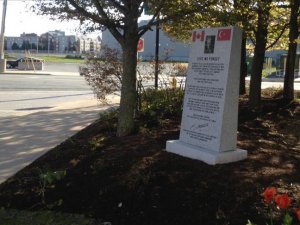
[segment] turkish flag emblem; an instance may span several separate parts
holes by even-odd
[[[220,29],[219,31],[218,29],[217,41],[227,41],[231,39],[231,29]]]
[[[192,38],[193,43],[194,42],[198,40],[200,41],[204,41],[205,32],[203,31],[199,32],[195,31],[193,31]]]

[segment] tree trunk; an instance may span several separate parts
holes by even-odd
[[[294,41],[299,37],[298,22],[299,0],[291,0],[291,8],[290,23],[289,42],[289,46],[286,64],[285,76],[284,81],[284,85],[283,98],[285,103],[288,103],[294,100],[294,74],[296,55],[297,45],[298,44]]]
[[[262,8],[258,10],[258,16],[257,29],[255,34],[256,42],[252,67],[252,71],[250,85],[250,89],[249,102],[250,108],[254,109],[258,109],[260,107],[261,101],[261,89],[262,73],[264,61],[266,47],[267,41],[268,28],[269,10],[271,10],[267,7],[263,7],[265,8],[263,10]],[[268,4],[266,3],[261,3],[264,4]]]
[[[132,29],[127,31],[125,35],[125,40],[122,46],[123,54],[123,67],[122,84],[121,93],[120,108],[120,112],[118,120],[118,125],[117,136],[125,136],[131,134],[134,130],[135,126],[134,119],[136,107],[137,98],[136,89],[136,78],[137,56],[137,48],[138,38],[137,25],[135,26],[133,25]]]
[[[246,85],[245,78],[247,75],[247,71],[246,54],[246,37],[244,31],[243,34],[242,45],[241,52],[241,60],[240,77],[240,86],[239,93],[240,95],[244,95],[246,92]]]

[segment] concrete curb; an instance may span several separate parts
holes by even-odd
[[[282,78],[263,78],[262,81],[265,82],[263,81],[268,82],[284,82],[284,79]],[[300,78],[297,78],[293,81],[296,83],[300,83]]]
[[[284,82],[284,79],[282,78],[262,78],[262,81],[265,82]],[[296,83],[300,83],[300,78],[297,78],[293,81]],[[247,78],[246,76],[246,81],[250,81],[251,79],[251,78],[249,75]]]
[[[34,71],[30,70],[24,71],[14,70],[10,70],[12,71],[7,71],[0,73],[0,75],[38,75],[55,76],[78,76],[80,75],[79,72],[59,72],[53,71],[55,72],[43,71]]]

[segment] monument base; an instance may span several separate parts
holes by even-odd
[[[171,141],[167,141],[166,148],[167,151],[173,153],[186,157],[199,160],[204,162],[210,165],[222,164],[239,161],[247,158],[247,151],[245,150],[238,149],[230,151],[222,152],[216,152],[199,147],[187,144],[178,140],[169,140]]]

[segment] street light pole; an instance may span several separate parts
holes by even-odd
[[[50,47],[50,40],[49,35],[50,35],[48,31],[48,55],[49,57]]]
[[[3,3],[2,21],[1,26],[0,43],[0,72],[5,72],[6,68],[6,61],[4,55],[4,40],[5,24],[6,14],[7,4],[7,0],[4,0]]]
[[[158,83],[159,67],[159,41],[160,33],[159,35],[160,31],[159,33],[160,28],[160,24],[158,22],[156,25],[156,33],[155,50],[155,85],[154,83],[155,89],[158,89]],[[159,15],[158,14],[157,19],[159,19]]]
[[[37,54],[38,54],[39,49],[38,48],[39,42],[39,38],[37,34],[37,48],[36,46]]]

